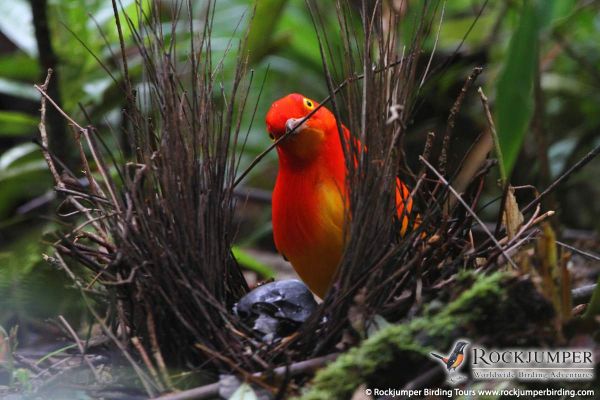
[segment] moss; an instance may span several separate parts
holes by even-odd
[[[511,307],[504,307],[510,295],[507,290],[511,282],[518,281],[508,272],[497,272],[490,275],[477,277],[471,287],[466,290],[436,314],[417,318],[406,324],[388,326],[366,340],[360,346],[350,350],[316,374],[311,387],[300,399],[305,400],[336,399],[348,399],[360,384],[376,380],[376,374],[391,367],[397,361],[398,357],[402,357],[402,362],[406,365],[407,359],[420,360],[421,365],[427,359],[430,351],[448,348],[456,338],[468,333],[474,334],[478,328],[485,332],[494,329],[493,323],[489,326],[490,314],[497,316],[505,311],[509,312]]]
[[[395,355],[400,351],[416,352],[424,356],[427,354],[427,349],[413,342],[411,332],[403,325],[394,325],[385,328],[367,340],[359,347],[350,350],[318,373],[311,388],[302,398],[303,400],[314,399],[349,399],[357,386],[375,373],[384,365],[392,363]]]

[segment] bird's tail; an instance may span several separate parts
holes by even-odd
[[[444,357],[435,353],[429,353],[433,356],[439,359],[443,360],[444,358]]]

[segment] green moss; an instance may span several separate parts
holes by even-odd
[[[490,275],[478,277],[470,288],[436,314],[415,319],[406,324],[388,326],[380,331],[357,347],[350,350],[316,374],[311,387],[301,398],[302,400],[349,399],[359,385],[372,379],[377,372],[392,364],[400,353],[407,357],[427,357],[431,350],[450,346],[456,338],[448,334],[483,319],[489,311],[503,300],[504,293],[503,288],[512,275],[502,272],[497,272]]]

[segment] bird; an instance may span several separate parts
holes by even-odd
[[[293,93],[274,101],[266,115],[266,128],[271,140],[276,141],[279,166],[272,197],[272,221],[274,242],[277,249],[292,265],[299,276],[316,295],[323,299],[330,287],[344,250],[346,238],[344,229],[348,213],[347,167],[336,118],[330,110],[309,98],[297,93]],[[397,179],[396,204],[398,215],[402,219],[401,228],[403,235],[408,227],[408,216],[413,205],[407,186]],[[350,141],[351,135],[347,127],[340,123],[345,139]],[[282,141],[277,140],[292,130]],[[302,120],[314,111],[307,121]]]
[[[448,371],[455,370],[461,365],[464,360],[464,350],[468,343],[464,341],[458,341],[454,347],[453,351],[451,352],[449,356],[445,357],[432,352],[431,355],[441,360],[445,365]]]

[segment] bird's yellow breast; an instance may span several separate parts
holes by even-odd
[[[343,189],[332,179],[317,179],[312,185],[312,191],[298,191],[295,196],[286,196],[285,211],[274,207],[273,222],[275,243],[279,251],[285,255],[301,278],[317,296],[323,297],[330,285],[340,260],[344,246],[344,228],[345,206]],[[296,184],[276,189],[297,188],[303,186]]]
[[[464,358],[464,356],[463,354],[459,354],[456,359],[452,366],[450,367],[455,369],[459,366],[460,366]]]

